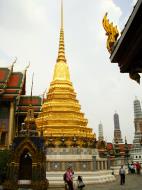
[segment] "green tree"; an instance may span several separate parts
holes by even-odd
[[[6,167],[7,165],[7,163],[9,159],[10,155],[10,151],[6,149],[4,150],[0,150],[0,167],[1,169]]]
[[[3,182],[4,178],[5,180],[7,168],[7,164],[9,160],[10,156],[10,151],[8,150],[0,150],[0,182]]]

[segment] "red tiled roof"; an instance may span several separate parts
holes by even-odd
[[[19,106],[18,109],[17,113],[18,112],[27,112],[28,108],[28,106]],[[35,106],[33,106],[34,111],[36,112],[40,112],[40,105],[39,107]]]
[[[33,96],[31,99],[31,96],[21,96],[20,99],[19,105],[25,106],[29,106],[29,104],[40,106],[41,106],[42,102],[42,100],[40,96]]]
[[[19,92],[19,90],[13,89],[6,89],[5,92],[7,94],[18,94]]]
[[[24,85],[23,78],[24,80],[24,74],[21,72],[13,72],[13,70],[6,68],[0,68],[0,95],[1,93],[4,97],[5,98],[11,98],[18,95],[20,92],[20,90],[23,90],[24,91],[25,86],[22,86]],[[23,83],[23,85],[21,84]]]
[[[118,146],[120,150],[120,152],[124,152],[125,150],[125,144],[118,144]],[[107,143],[107,149],[112,150],[113,150],[113,144],[111,143]],[[127,144],[129,150],[130,149],[132,148],[132,144]]]
[[[7,81],[10,70],[7,68],[0,68],[0,84],[2,82],[6,82]]]
[[[112,143],[107,143],[107,149],[111,150],[112,148],[113,150],[113,146]]]
[[[131,149],[133,146],[133,144],[128,144],[128,148]]]
[[[27,96],[21,95],[20,98],[19,104],[17,106],[17,112],[18,114],[22,114],[26,113],[29,107],[29,104],[32,104],[34,111],[34,112],[39,113],[40,111],[40,110],[42,103],[42,98],[39,96],[33,96],[31,99],[31,96]]]
[[[12,73],[9,79],[7,86],[7,88],[20,88],[21,86],[22,81],[23,77],[23,74],[20,72],[15,72],[13,73]]]
[[[124,152],[125,150],[125,144],[119,144],[119,147],[120,151]]]

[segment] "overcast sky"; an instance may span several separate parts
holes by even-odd
[[[114,129],[113,116],[116,110],[119,115],[120,125],[123,139],[126,136],[130,144],[132,142],[134,134],[134,125],[133,102],[136,95],[141,102],[142,98],[142,87],[130,79],[129,78],[128,74],[121,74],[118,65],[110,63],[109,54],[106,48],[106,39],[105,32],[102,26],[102,20],[105,12],[108,12],[108,18],[116,24],[121,32],[127,20],[131,13],[136,2],[135,0],[64,0],[64,18],[65,46],[66,56],[70,71],[71,80],[72,82],[83,112],[88,120],[88,126],[91,127],[98,136],[98,124],[101,122],[104,128],[104,136],[107,140],[112,142]],[[30,61],[31,65],[27,73],[27,93],[30,94],[30,89],[32,74],[34,71],[34,85],[33,94],[40,95],[47,89],[47,91],[52,80],[54,67],[56,61],[58,49],[60,24],[60,0],[0,0],[0,67],[5,67],[10,66],[15,56],[18,58],[17,62],[14,68],[15,71],[23,71]]]

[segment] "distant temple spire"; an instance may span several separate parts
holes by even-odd
[[[63,0],[61,0],[61,23],[60,34],[59,47],[57,61],[58,62],[62,61],[66,62],[65,54],[64,41],[64,35],[63,20]]]
[[[119,116],[115,110],[114,119],[114,128],[116,129],[120,129],[119,118]]]
[[[98,127],[98,130],[99,134],[98,139],[99,141],[103,141],[104,140],[103,131],[103,126],[101,122],[100,123]]]
[[[139,133],[141,134],[140,136],[142,136],[142,117],[142,113],[140,101],[136,98],[135,97],[134,104],[134,116],[135,130],[135,136],[138,132]]]
[[[132,158],[134,162],[141,162],[142,158],[138,155],[141,155],[142,149],[142,115],[141,104],[137,97],[135,97],[135,99],[133,103],[134,105],[134,126],[135,126],[134,128],[135,130],[133,142],[133,147],[131,153],[131,158]]]
[[[134,104],[134,116],[135,120],[137,118],[142,118],[142,113],[140,101],[136,98],[138,97],[135,97]]]
[[[121,133],[119,121],[119,117],[118,112],[117,114],[115,110],[114,119],[114,142],[117,143],[115,142],[119,143],[123,143],[122,136],[121,138]]]

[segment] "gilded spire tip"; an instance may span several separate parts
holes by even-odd
[[[61,27],[63,30],[63,0],[61,0]]]
[[[61,24],[60,28],[61,26],[60,31],[60,35],[59,46],[58,55],[57,62],[61,61],[66,62],[65,54],[64,41],[64,35],[63,20],[63,0],[61,0]]]

